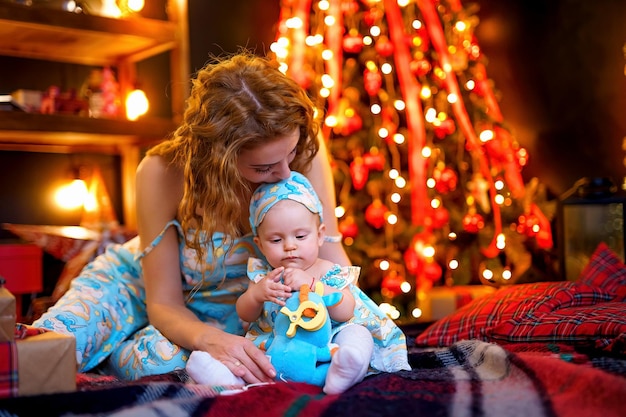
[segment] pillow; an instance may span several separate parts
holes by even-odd
[[[611,294],[602,289],[584,284],[566,281],[558,282],[543,282],[515,285],[502,288],[492,294],[476,299],[453,313],[441,319],[430,326],[416,338],[416,344],[424,346],[448,346],[460,340],[469,339],[477,339],[490,341],[490,330],[504,321],[513,319],[520,320],[551,312],[557,309],[578,306],[594,305],[598,302],[609,301],[613,298]]]
[[[578,278],[578,282],[585,284],[602,288],[615,295],[617,301],[626,301],[626,266],[618,256],[610,249],[606,243],[601,242],[597,247],[590,259]]]
[[[591,305],[567,307],[533,317],[506,320],[488,330],[488,336],[495,341],[514,342],[537,342],[537,341],[583,345],[603,350],[610,346],[617,337],[626,333],[626,303],[615,301]]]

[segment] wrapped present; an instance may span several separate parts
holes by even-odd
[[[421,319],[425,321],[436,321],[454,312],[475,299],[494,292],[495,288],[489,286],[479,285],[459,285],[457,286],[449,286],[433,287],[429,290],[424,292],[423,297],[420,301],[420,306],[422,310],[422,315]]]
[[[16,298],[9,290],[5,288],[5,282],[4,278],[0,277],[0,342],[14,341],[14,337],[16,321]]]
[[[19,324],[15,327],[15,341],[0,343],[0,398],[76,391],[76,375],[77,371],[75,341],[73,337],[50,331],[46,331]]]

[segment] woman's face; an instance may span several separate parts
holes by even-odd
[[[241,151],[237,161],[237,166],[242,176],[247,180],[254,184],[265,183],[273,183],[286,178],[290,175],[290,170],[289,166],[296,156],[296,147],[298,143],[300,134],[299,129],[295,129],[292,133],[282,136],[253,148]]]

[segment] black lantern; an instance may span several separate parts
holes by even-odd
[[[564,278],[571,281],[577,280],[599,243],[604,241],[624,262],[625,248],[624,220],[626,212],[626,193],[618,188],[612,180],[607,178],[583,178],[574,184],[572,188],[561,196],[559,200],[559,249],[561,274]]]

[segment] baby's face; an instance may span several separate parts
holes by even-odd
[[[323,242],[323,237],[318,214],[313,213],[300,203],[290,200],[282,200],[274,205],[266,214],[263,220],[257,229],[258,236],[255,240],[260,249],[267,259],[271,266],[275,268],[281,266],[299,268],[305,270],[315,262],[319,254],[319,249]]]

